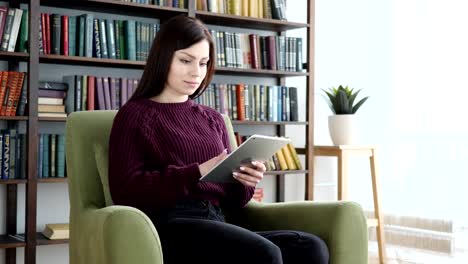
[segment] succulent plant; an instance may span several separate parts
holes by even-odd
[[[344,87],[341,84],[338,88],[332,87],[327,90],[321,89],[326,93],[328,100],[327,100],[330,108],[336,115],[355,114],[356,112],[368,98],[368,96],[362,99],[354,105],[354,103],[357,96],[361,90],[354,91],[354,89],[350,89],[348,86]]]

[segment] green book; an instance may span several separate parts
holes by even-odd
[[[108,54],[109,58],[114,59],[116,59],[116,42],[115,37],[114,24],[113,20],[106,19],[105,21],[106,27],[107,46],[108,50]]]
[[[16,45],[16,51],[19,52],[28,52],[27,42],[28,40],[28,29],[29,25],[28,21],[29,19],[28,12],[30,12],[26,9],[23,9],[23,13],[21,21],[20,30],[18,41]]]
[[[100,19],[99,22],[99,35],[101,47],[101,54],[102,58],[109,58],[108,52],[107,41],[106,28],[105,24],[106,24],[104,19]]]
[[[126,45],[124,29],[124,21],[120,20],[118,20],[118,25],[119,31],[118,29],[119,39],[120,58],[120,59],[124,60],[127,58],[126,51]]]
[[[78,23],[78,33],[79,31],[78,38],[78,56],[84,57],[85,53],[85,17],[82,15],[77,17]]]
[[[43,143],[43,155],[42,172],[42,176],[43,178],[47,178],[50,177],[50,135],[48,134],[44,134]]]
[[[134,20],[126,20],[128,21],[124,21],[124,28],[125,36],[126,50],[127,60],[131,60],[135,61],[137,59],[136,52],[136,25]]]
[[[116,59],[122,59],[120,49],[120,30],[118,20],[115,20],[113,24],[114,24],[115,47]]]
[[[86,14],[84,15],[85,19],[85,33],[84,40],[85,38],[84,48],[84,52],[86,57],[93,57],[93,25],[94,15],[90,14]]]
[[[57,14],[53,14],[51,15],[52,25],[51,32],[52,37],[51,44],[52,45],[51,52],[52,54],[56,54],[58,55],[62,54],[61,47],[61,15]]]
[[[57,135],[57,150],[56,155],[57,153],[57,159],[56,163],[57,167],[57,177],[65,177],[65,135],[61,134],[62,135]]]
[[[82,86],[81,93],[81,109],[82,111],[86,111],[87,109],[87,88],[88,84],[87,81],[88,80],[87,75],[82,75],[84,76],[79,76],[78,78],[82,77],[81,88]]]
[[[69,56],[76,56],[76,36],[77,30],[76,32],[77,22],[77,17],[75,16],[69,16],[68,27],[68,48]]]
[[[57,148],[56,139],[57,141],[56,136],[58,135],[53,134],[51,135],[50,136],[50,177],[56,177],[56,146]]]

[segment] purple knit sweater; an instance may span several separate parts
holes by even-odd
[[[114,204],[132,206],[140,209],[145,212],[156,212],[161,209],[172,207],[178,200],[189,199],[200,199],[209,200],[213,203],[236,207],[243,207],[252,197],[255,188],[246,187],[239,183],[231,184],[223,184],[199,182],[201,176],[198,165],[221,153],[226,147],[230,153],[229,137],[222,116],[213,109],[199,105],[191,100],[181,103],[158,103],[148,99],[138,99],[126,103],[118,112],[115,118],[111,132],[109,146],[109,187]]]

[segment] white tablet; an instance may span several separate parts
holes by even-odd
[[[290,143],[290,139],[284,138],[259,135],[252,135],[235,150],[232,152],[223,160],[215,166],[204,176],[199,180],[201,181],[227,183],[239,183],[233,176],[233,172],[238,170],[241,165],[252,167],[251,161],[256,160],[261,161],[265,161],[269,159],[283,147]]]

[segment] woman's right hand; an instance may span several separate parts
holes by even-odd
[[[199,167],[200,173],[202,177],[206,175],[214,166],[224,159],[227,155],[227,151],[225,148],[222,153],[207,161],[199,165]]]

